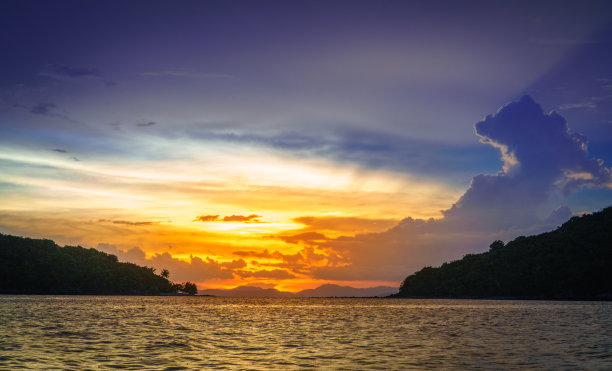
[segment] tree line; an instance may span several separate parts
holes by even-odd
[[[168,279],[169,273],[165,268],[159,276],[152,267],[145,267],[125,262],[119,262],[115,255],[105,253],[92,248],[84,248],[80,246],[59,246],[49,239],[33,239],[0,234],[0,294],[125,294],[148,295],[182,293],[193,295],[197,293],[197,286],[192,282],[173,283]]]
[[[501,241],[494,241],[487,252],[479,254],[468,254],[460,260],[442,264],[439,268],[426,267],[406,278],[400,286],[398,297],[503,297],[557,299],[612,299],[612,206],[599,212],[572,218],[554,231],[527,237],[521,236],[505,244]]]

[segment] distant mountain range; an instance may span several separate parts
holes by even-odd
[[[325,284],[314,289],[307,289],[295,293],[277,290],[272,288],[267,289],[254,286],[241,286],[231,289],[209,289],[199,290],[199,295],[206,295],[240,297],[336,297],[384,297],[398,292],[398,287],[380,286],[365,288],[356,288],[348,286],[342,286],[331,284]]]

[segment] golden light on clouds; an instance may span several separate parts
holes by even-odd
[[[381,232],[392,227],[405,215],[436,217],[455,200],[461,191],[434,181],[386,171],[374,171],[329,161],[282,157],[270,152],[240,149],[218,153],[208,147],[199,154],[194,146],[186,145],[182,158],[158,161],[69,159],[59,154],[40,151],[0,151],[0,159],[19,164],[4,176],[5,181],[23,188],[23,192],[10,194],[4,198],[1,218],[13,233],[52,238],[59,243],[112,248],[126,259],[143,259],[152,265],[175,264],[177,268],[200,265],[217,273],[200,280],[201,286],[233,286],[244,283],[276,285],[286,289],[312,287],[317,281],[308,276],[308,270],[321,265],[342,264],[317,249],[317,244],[330,238],[361,233]],[[320,235],[322,239],[299,239],[309,233]],[[239,251],[252,251],[254,256],[238,256]],[[227,264],[238,264],[237,268]]]

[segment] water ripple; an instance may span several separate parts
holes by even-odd
[[[196,369],[242,369],[257,370],[306,368],[349,370],[361,369],[464,368],[507,369],[612,369],[612,303],[574,302],[376,299],[289,299],[182,297],[14,296],[0,296],[0,369],[97,369],[101,368],[173,370]]]

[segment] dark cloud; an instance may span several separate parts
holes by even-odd
[[[99,80],[108,86],[116,85],[114,82],[107,79],[97,70],[92,68],[70,66],[62,64],[48,64],[43,71],[39,72],[38,75],[58,80],[67,81],[65,80],[72,81],[86,79],[95,79]]]
[[[58,107],[55,104],[51,103],[39,103],[33,106],[27,107],[30,113],[38,115],[48,115],[54,113],[53,111]]]
[[[56,104],[47,102],[40,102],[32,105],[26,104],[13,104],[13,108],[14,107],[18,109],[32,114],[42,116],[53,118],[57,118],[71,123],[77,123],[79,122],[66,115],[65,110],[60,110]]]
[[[147,226],[152,225],[159,224],[159,222],[145,221],[140,221],[136,222],[132,221],[118,220],[103,219],[99,219],[98,222],[101,223],[108,223],[124,225],[137,226]]]
[[[513,225],[525,225],[537,223],[553,192],[560,191],[566,196],[581,186],[589,185],[600,186],[612,181],[610,169],[603,166],[603,162],[598,159],[588,159],[587,140],[583,135],[570,132],[565,119],[554,111],[546,115],[541,108],[530,96],[524,96],[520,101],[511,103],[501,109],[494,115],[490,115],[475,125],[476,134],[480,136],[482,142],[493,146],[501,150],[504,170],[496,175],[479,175],[474,177],[469,188],[451,209],[444,211],[445,217],[450,220],[469,221],[475,226],[481,227],[492,223],[501,228]]]
[[[255,144],[282,149],[295,150],[302,150],[318,148],[328,143],[321,138],[313,137],[299,133],[282,133],[268,136],[259,134],[223,132],[214,132],[207,131],[199,133],[205,139],[238,143]]]
[[[68,151],[63,149],[55,148],[57,149],[52,149],[52,151],[60,153],[68,153]],[[70,156],[69,158],[74,161],[80,161],[77,157],[73,156]]]
[[[493,169],[499,164],[493,159],[488,162],[481,160],[494,153],[491,149],[480,146],[453,144],[415,139],[395,133],[386,133],[340,125],[325,129],[326,135],[322,136],[319,130],[296,132],[285,132],[270,134],[255,134],[241,131],[231,132],[218,130],[210,131],[207,124],[205,129],[196,128],[188,131],[187,135],[199,137],[204,140],[218,141],[267,147],[308,156],[331,158],[337,161],[360,164],[365,167],[378,169],[383,168],[415,172],[422,174],[434,174],[438,172],[466,172],[473,175],[473,168],[477,165],[481,170],[484,165]]]
[[[150,121],[149,122],[137,123],[136,126],[141,127],[147,127],[152,126],[157,124],[156,122]]]
[[[200,216],[198,216],[192,221],[210,222],[219,221],[219,215],[204,215]]]

